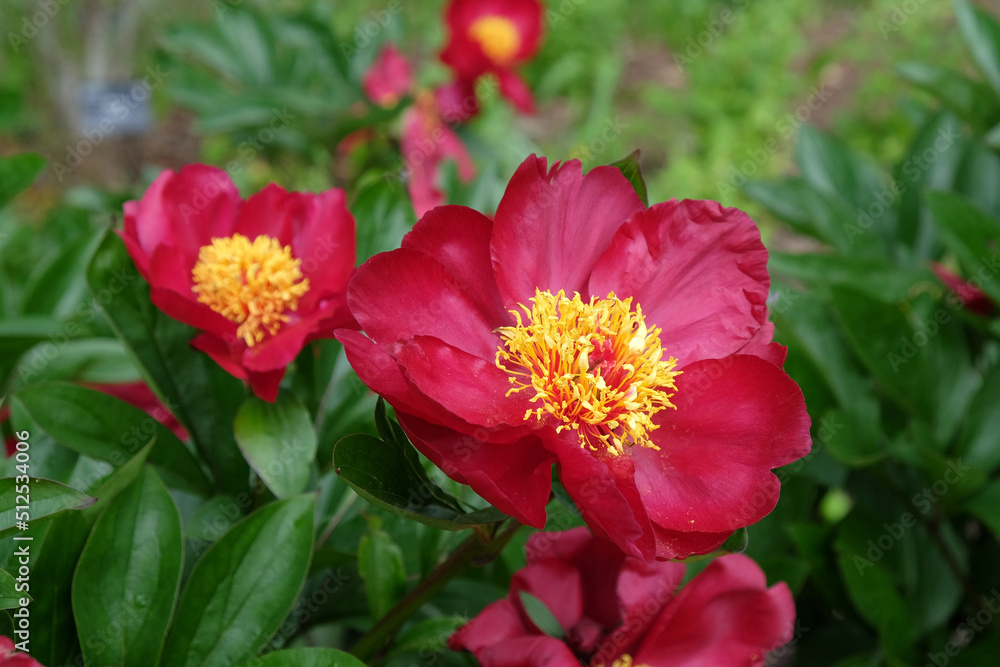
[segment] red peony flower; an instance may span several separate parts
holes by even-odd
[[[932,270],[938,277],[958,298],[963,306],[971,313],[984,317],[989,317],[997,306],[988,295],[975,285],[966,281],[943,265],[937,262],[932,262]]]
[[[403,113],[403,132],[401,146],[404,162],[409,172],[407,184],[409,193],[418,217],[444,202],[444,195],[438,185],[442,163],[452,158],[457,164],[459,179],[468,182],[475,176],[475,167],[466,148],[457,134],[444,122],[433,94],[424,92],[417,95],[416,104]]]
[[[15,644],[13,640],[5,636],[0,636],[0,667],[42,667],[42,665],[28,654],[23,652],[15,651]]]
[[[591,536],[584,527],[561,533],[536,533],[526,545],[527,565],[513,576],[508,597],[490,605],[449,639],[451,649],[471,651],[484,667],[511,667],[535,665],[612,665],[616,667],[728,667],[763,666],[766,652],[780,647],[792,638],[796,610],[790,591],[783,582],[768,589],[764,574],[748,556],[734,555],[718,558],[677,593],[686,566],[678,563],[644,563]],[[525,593],[542,602],[563,630],[564,640],[547,635],[536,625],[524,603]]]
[[[206,165],[188,165],[178,172],[166,171],[156,179],[140,200],[125,203],[125,227],[121,235],[137,268],[150,285],[152,302],[168,315],[203,331],[191,344],[205,352],[231,374],[248,382],[259,397],[273,402],[286,367],[309,340],[331,336],[334,328],[354,325],[345,303],[345,288],[354,271],[355,235],[354,220],[346,208],[344,192],[335,188],[320,194],[289,192],[273,184],[243,202],[226,172]]]
[[[409,93],[413,84],[411,69],[409,62],[392,44],[385,46],[371,66],[363,76],[362,83],[365,94],[374,102],[380,106],[387,108],[393,108],[402,97]]]
[[[513,71],[514,66],[532,58],[538,50],[542,34],[543,6],[538,0],[453,0],[447,9],[446,20],[450,33],[449,41],[441,55],[441,60],[453,69],[460,81],[473,82],[482,75],[493,73],[498,77],[501,91],[518,109],[528,113],[534,113],[534,101],[526,84]]]
[[[768,291],[767,254],[754,223],[742,212],[708,201],[670,201],[645,209],[627,180],[613,167],[597,167],[584,176],[577,160],[547,168],[546,159],[531,156],[515,171],[493,220],[466,207],[439,207],[423,216],[398,250],[377,255],[363,265],[349,287],[348,302],[364,332],[337,332],[359,377],[395,407],[399,421],[418,448],[453,479],[469,485],[492,504],[525,524],[542,528],[551,489],[551,465],[557,463],[560,480],[593,530],[635,557],[669,559],[712,551],[737,529],[763,518],[777,502],[780,484],[770,470],[804,456],[810,450],[809,422],[800,388],[781,370],[785,349],[773,342],[765,301]]]

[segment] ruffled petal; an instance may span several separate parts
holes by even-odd
[[[666,410],[655,416],[660,428],[652,432],[652,440],[661,450],[633,447],[630,456],[635,465],[635,480],[651,521],[665,528],[684,532],[721,533],[754,523],[769,512],[777,501],[780,485],[770,470],[805,456],[810,449],[809,420],[800,389],[781,369],[755,356],[736,356],[721,360],[708,360],[685,366],[677,380],[676,411]]]
[[[432,336],[483,359],[494,359],[501,341],[493,331],[495,325],[485,319],[476,306],[473,298],[462,289],[449,271],[430,255],[407,248],[377,255],[360,267],[348,290],[348,303],[357,320],[372,339],[381,343],[391,343],[421,335]]]
[[[584,176],[579,161],[556,164],[549,171],[546,159],[531,155],[515,172],[497,209],[492,244],[492,260],[500,294],[507,310],[515,309],[519,303],[527,304],[537,288],[555,293],[564,288],[570,297],[574,291],[586,296],[588,279],[594,264],[605,250],[618,229],[627,218],[643,208],[634,190],[618,169],[611,167],[597,167]]]
[[[619,298],[633,297],[641,306],[647,322],[662,327],[660,337],[666,352],[685,364],[705,358],[718,358],[739,352],[767,322],[766,300],[768,292],[767,251],[761,243],[758,229],[746,214],[734,208],[725,208],[713,201],[670,200],[639,213],[623,226],[595,265],[589,284],[590,293],[602,297],[613,290]]]
[[[447,270],[453,280],[473,301],[485,320],[499,326],[510,324],[511,316],[504,308],[497,291],[490,260],[490,242],[493,226],[491,219],[472,209],[459,206],[441,206],[425,214],[402,240],[401,247],[416,250],[432,256]]]

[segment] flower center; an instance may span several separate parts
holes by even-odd
[[[650,441],[649,432],[657,428],[651,418],[666,407],[676,408],[669,400],[676,389],[674,378],[681,373],[673,370],[677,362],[675,358],[664,359],[657,326],[648,330],[639,304],[632,312],[632,297],[620,301],[612,292],[605,300],[593,297],[585,304],[577,292],[570,300],[561,289],[556,295],[536,289],[531,308],[519,303],[526,317],[516,310],[510,311],[517,318],[517,326],[501,327],[497,331],[505,343],[497,352],[496,365],[510,375],[511,388],[506,395],[530,389],[536,393],[530,400],[541,406],[526,412],[525,421],[533,414],[539,419],[547,412],[561,421],[556,432],[571,429],[578,432],[581,446],[597,451],[602,447],[614,456],[623,453],[627,444],[659,449]]]
[[[213,238],[211,244],[200,247],[198,260],[192,271],[194,285],[191,290],[198,294],[198,302],[208,305],[212,310],[239,324],[237,335],[251,347],[263,340],[265,333],[274,335],[288,318],[284,311],[297,309],[298,301],[309,289],[309,280],[303,278],[300,269],[301,260],[292,257],[290,247],[281,245],[278,240],[266,235],[257,236],[252,242],[240,233],[227,238]]]
[[[480,44],[484,53],[495,65],[504,66],[509,64],[520,49],[521,41],[520,34],[516,26],[511,20],[501,16],[493,15],[488,15],[476,19],[469,28],[469,35]]]

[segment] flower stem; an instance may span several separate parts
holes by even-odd
[[[474,534],[467,539],[383,617],[351,648],[350,653],[366,664],[381,651],[406,620],[471,563],[486,564],[498,555],[522,525],[511,519],[509,524],[496,524],[492,535],[485,542],[480,535]]]

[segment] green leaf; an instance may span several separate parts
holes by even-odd
[[[741,527],[728,537],[722,545],[717,549],[709,553],[690,556],[684,559],[678,559],[675,561],[687,564],[695,563],[704,560],[735,553],[743,553],[746,549],[749,543],[749,534],[746,527]]]
[[[247,663],[247,667],[364,667],[364,663],[347,653],[333,649],[309,647],[279,650],[254,659]]]
[[[427,619],[416,624],[400,634],[393,644],[392,648],[386,659],[405,653],[416,653],[426,656],[428,652],[442,651],[446,648],[449,637],[457,630],[468,622],[467,618],[459,616],[445,616]]]
[[[108,505],[120,492],[127,488],[139,477],[143,470],[148,456],[155,444],[155,440],[151,440],[148,444],[125,463],[119,467],[99,484],[93,493],[97,500],[93,505],[81,512],[92,525]]]
[[[249,468],[236,444],[231,426],[244,392],[240,381],[232,377],[205,355],[192,349],[189,344],[196,334],[195,330],[168,317],[152,304],[148,285],[141,279],[122,242],[114,233],[108,232],[91,261],[87,274],[89,288],[104,310],[112,327],[143,370],[150,387],[165,405],[171,408],[179,421],[187,428],[200,453],[212,470],[216,479],[233,495],[249,492]]]
[[[46,164],[46,160],[40,155],[32,153],[23,153],[8,157],[0,157],[0,209],[5,206],[19,193],[31,185]]]
[[[18,531],[17,522],[25,519],[29,524],[42,518],[70,510],[82,510],[94,504],[96,499],[60,483],[45,479],[33,478],[27,483],[17,483],[15,478],[1,478],[0,483],[0,538],[4,538]],[[27,505],[23,504],[25,498],[29,499]]]
[[[1000,430],[1000,410],[996,410],[1000,402],[1000,367],[995,366],[987,376],[964,416],[956,456],[962,457],[967,464],[990,474],[1000,465],[1000,439],[996,438]]]
[[[768,260],[768,270],[774,274],[779,274],[815,285],[834,284],[845,285],[866,293],[875,298],[890,303],[902,300],[913,285],[913,274],[905,273],[884,259],[837,254],[799,253],[771,253]]]
[[[1000,97],[1000,26],[992,16],[966,0],[955,0],[954,5],[956,16],[966,44],[975,62],[996,93]]]
[[[903,78],[928,92],[963,120],[984,131],[1000,112],[1000,102],[994,92],[981,82],[972,80],[960,72],[939,65],[911,62],[897,65],[896,70]]]
[[[255,397],[248,397],[238,411],[234,426],[236,440],[247,461],[278,499],[288,498],[301,492],[306,488],[316,454],[317,440],[308,411],[294,396],[288,393],[282,393],[273,404]]]
[[[183,552],[180,516],[167,490],[152,468],[145,467],[140,477],[111,502],[94,527],[80,558],[73,581],[72,593],[73,607],[85,661],[93,665],[148,667],[158,663],[178,592]],[[120,628],[111,641],[104,640],[110,627]]]
[[[30,316],[9,320],[0,320],[0,355],[10,360],[13,365],[13,360],[35,345],[55,338],[63,333],[62,323],[53,318],[38,316]]]
[[[543,601],[526,591],[519,591],[519,597],[525,611],[532,622],[546,635],[560,639],[565,638],[565,630],[560,624],[558,620]]]
[[[993,480],[987,487],[964,504],[964,508],[984,522],[999,540],[1000,538],[1000,480]]]
[[[14,576],[4,570],[0,570],[0,610],[7,609],[16,609],[22,606],[19,600],[26,599],[31,599],[27,592],[17,590],[18,583]]]
[[[842,525],[836,541],[837,558],[841,576],[856,610],[866,621],[879,631],[881,641],[888,654],[897,656],[904,655],[910,651],[916,632],[905,601],[898,591],[882,558],[884,554],[875,541],[885,534],[877,523],[862,520],[855,511]],[[897,555],[890,549],[889,554]],[[874,550],[869,542],[875,544]]]
[[[338,473],[362,497],[374,505],[403,517],[445,530],[458,530],[486,525],[504,520],[507,516],[492,507],[467,514],[440,500],[439,495],[446,495],[424,475],[419,474],[407,460],[406,448],[413,448],[408,443],[405,448],[394,442],[388,442],[366,435],[352,435],[338,442],[334,451],[334,464]]]
[[[639,164],[640,151],[638,149],[621,160],[611,163],[608,166],[614,167],[619,169],[632,186],[643,205],[648,207],[649,204],[647,187]]]
[[[146,412],[105,393],[69,383],[44,383],[21,389],[14,397],[38,425],[43,430],[64,446],[85,455],[119,466],[153,438],[157,441],[149,455],[149,462],[170,472],[189,483],[191,490],[204,495],[211,494],[212,487],[194,456],[172,431]]]
[[[26,353],[20,363],[21,371],[14,379],[11,390],[16,391],[22,387],[44,381],[67,380],[100,384],[117,384],[134,382],[140,380],[137,370],[122,343],[114,338],[87,338],[66,341],[54,357],[46,344],[35,346]]]
[[[261,650],[292,608],[308,572],[313,540],[314,495],[304,495],[265,506],[237,525],[208,549],[191,573],[180,599],[161,663],[173,667],[226,667],[244,664]]]
[[[959,195],[948,192],[932,192],[927,195],[928,203],[933,213],[938,232],[946,244],[961,260],[967,279],[975,278],[994,302],[1000,303],[1000,222],[988,215]]]
[[[381,521],[376,517],[370,517],[369,522],[369,531],[360,541],[358,551],[358,570],[365,584],[365,591],[372,618],[379,619],[386,615],[405,593],[406,587],[406,576],[402,551],[389,534],[381,529]]]

